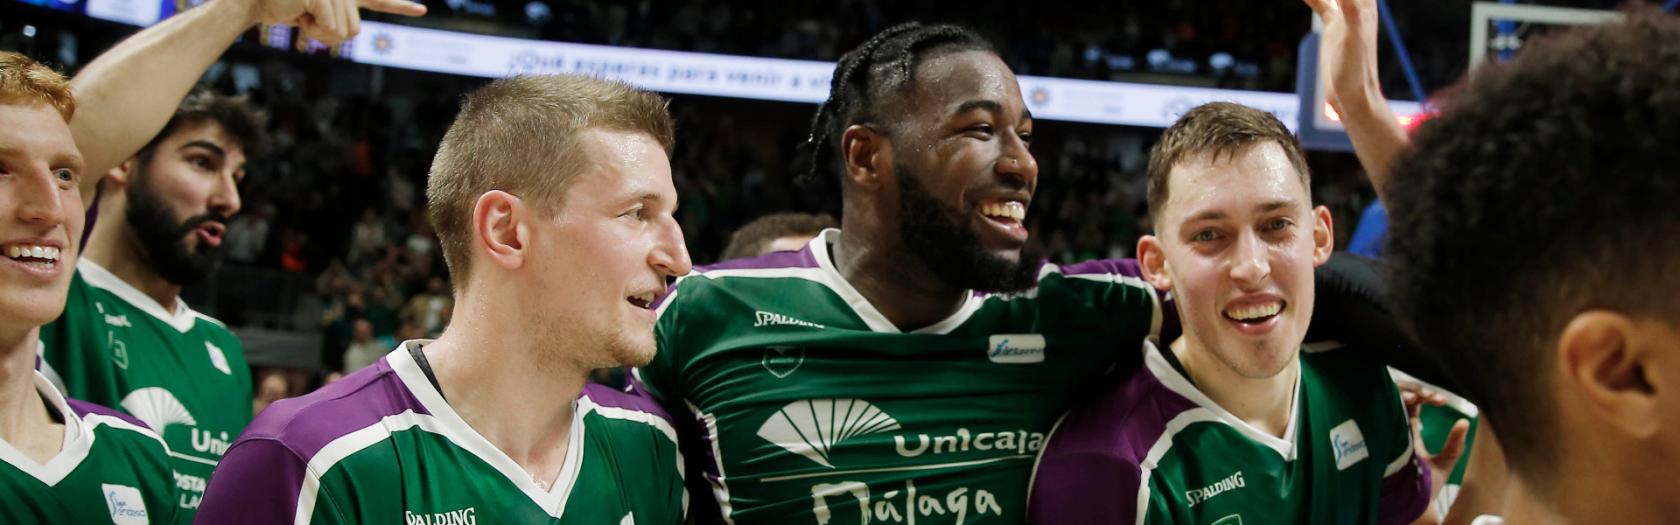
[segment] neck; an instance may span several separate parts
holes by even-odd
[[[1671,465],[1674,456],[1662,450],[1662,445],[1647,441],[1623,439],[1627,436],[1609,436],[1585,437],[1580,432],[1561,438],[1560,449],[1568,452],[1554,468],[1558,475],[1546,489],[1533,486],[1521,476],[1513,476],[1506,512],[1506,523],[1564,524],[1569,523],[1671,523],[1680,512],[1680,502],[1672,497],[1672,473],[1661,465]],[[1560,425],[1584,420],[1559,418]]]
[[[450,323],[438,340],[423,349],[452,408],[474,429],[540,481],[548,484],[557,476],[565,458],[573,415],[572,401],[578,397],[586,381],[588,370],[570,363],[557,363],[553,356],[566,354],[549,346],[568,337],[539,338],[520,322],[476,289],[459,295]],[[476,282],[474,288],[488,288],[492,283]],[[507,297],[504,293],[488,296]]]
[[[898,239],[897,233],[880,231],[878,224],[856,225],[844,222],[834,255],[834,263],[841,276],[889,321],[902,330],[911,330],[933,324],[949,316],[959,308],[967,290],[950,287],[933,271],[909,255]]]
[[[36,390],[34,367],[38,342],[38,328],[32,327],[24,331],[6,330],[4,341],[0,340],[0,379],[0,440],[11,444],[31,459],[42,464],[58,453],[62,445],[63,425],[55,422],[45,402]]]
[[[1223,363],[1211,352],[1186,334],[1173,342],[1170,349],[1184,367],[1197,389],[1231,414],[1263,432],[1279,438],[1287,433],[1291,409],[1295,400],[1295,388],[1300,370],[1299,359],[1291,360],[1281,373],[1265,378],[1245,377]]]
[[[182,287],[163,278],[152,266],[150,258],[141,245],[138,236],[126,220],[126,198],[120,190],[100,199],[100,215],[106,219],[97,222],[83,254],[86,259],[106,269],[120,279],[153,299],[171,313],[176,312]]]

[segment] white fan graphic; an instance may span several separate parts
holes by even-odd
[[[828,459],[833,446],[851,437],[897,430],[902,428],[895,419],[866,401],[855,399],[815,399],[791,402],[770,417],[758,430],[757,435],[791,452],[798,454],[826,467],[835,468]]]
[[[180,424],[195,426],[196,420],[173,394],[164,388],[156,387],[136,389],[119,402],[122,408],[146,424],[159,435],[164,435],[167,425]]]

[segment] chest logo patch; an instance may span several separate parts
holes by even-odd
[[[117,525],[145,525],[150,522],[143,498],[138,489],[130,486],[109,484],[102,484],[101,488],[113,523]]]
[[[779,379],[789,376],[802,365],[805,358],[805,349],[798,347],[766,347],[761,360],[762,366],[771,374]]]
[[[834,468],[830,460],[831,451],[835,445],[857,436],[900,430],[900,424],[888,414],[866,401],[858,399],[811,399],[791,402],[775,413],[758,429],[757,435],[774,444],[823,466]]]
[[[1359,427],[1354,420],[1349,419],[1331,429],[1329,434],[1329,438],[1334,454],[1338,471],[1348,468],[1369,456],[1369,450]]]
[[[1044,336],[1040,334],[1000,334],[990,336],[987,349],[987,356],[990,361],[995,363],[1016,364],[1032,364],[1044,362],[1046,344]]]
[[[224,352],[221,348],[207,341],[206,340],[205,345],[212,365],[225,374],[231,375],[232,373]]]

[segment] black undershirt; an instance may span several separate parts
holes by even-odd
[[[421,351],[422,345],[418,343],[408,345],[409,353],[420,369],[437,392],[447,401],[447,397],[443,393],[441,386],[436,377],[423,352]]]

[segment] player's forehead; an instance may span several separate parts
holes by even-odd
[[[578,133],[578,148],[582,162],[588,167],[579,172],[568,191],[567,200],[578,200],[612,202],[627,200],[647,200],[674,203],[676,198],[669,158],[662,147],[654,138],[643,132],[610,130],[591,128]]]
[[[0,104],[0,158],[13,162],[37,161],[44,160],[53,167],[82,168],[82,158],[67,124],[56,110],[44,104]]]
[[[213,119],[201,118],[187,121],[172,130],[158,142],[161,148],[173,151],[193,151],[219,155],[238,160],[245,158],[244,145],[221,123]]]
[[[1168,198],[1161,213],[1167,225],[1219,219],[1236,219],[1279,210],[1300,211],[1310,208],[1310,196],[1298,172],[1280,145],[1271,141],[1262,141],[1227,151],[1203,151],[1187,156],[1174,164],[1168,175]]]
[[[966,109],[976,108],[978,103],[985,108],[1018,117],[1024,115],[1026,106],[1015,75],[996,54],[985,50],[934,50],[918,61],[905,100],[913,114],[928,120],[941,120],[958,117]]]

